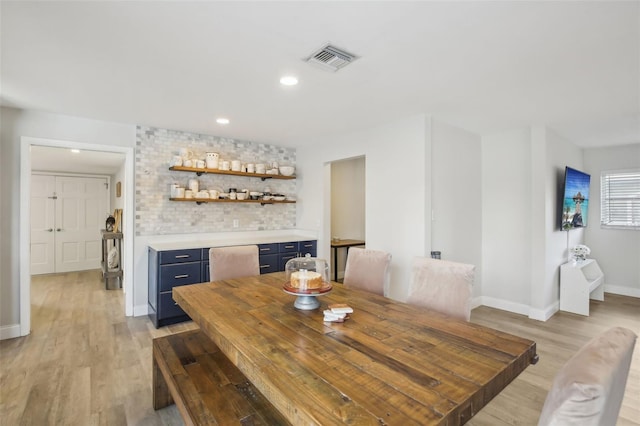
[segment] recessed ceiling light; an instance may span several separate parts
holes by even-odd
[[[78,153],[80,153],[80,150],[78,149],[71,149],[71,152],[75,154]]]
[[[229,124],[229,119],[225,118],[217,118],[216,121],[219,124],[224,124],[222,125]]]
[[[292,86],[298,84],[298,78],[294,76],[283,76],[282,78],[281,76],[280,83],[283,85],[288,86]]]

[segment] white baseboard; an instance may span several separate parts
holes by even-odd
[[[145,305],[135,305],[134,307],[134,311],[133,316],[135,317],[140,316],[144,316],[148,314],[148,304],[143,304]]]
[[[0,327],[0,340],[10,339],[13,338],[20,337],[20,325],[18,324],[13,324],[15,325],[4,326]]]
[[[632,288],[623,286],[619,286],[609,285],[605,284],[604,288],[604,292],[614,294],[633,297],[640,298],[640,289],[636,288]]]
[[[473,309],[479,306],[485,306],[527,316],[532,319],[540,321],[546,321],[559,311],[559,301],[557,301],[545,309],[534,309],[529,306],[487,296],[480,296],[473,299],[471,307]],[[624,296],[640,298],[640,289],[620,286],[605,285],[604,289],[605,293],[609,293]]]
[[[559,311],[559,301],[556,301],[555,303],[543,310],[530,308],[529,314],[529,318],[540,321],[546,321],[557,312]]]
[[[479,303],[477,306],[481,305],[486,306],[519,314],[528,316],[531,308],[527,305],[512,302],[487,296],[481,296],[477,298]],[[477,303],[475,299],[474,300],[473,304]]]
[[[472,309],[481,305],[514,313],[527,316],[532,319],[540,321],[547,321],[559,308],[559,302],[557,302],[543,310],[537,309],[533,309],[527,305],[504,300],[486,296],[482,296],[475,298],[472,302]]]

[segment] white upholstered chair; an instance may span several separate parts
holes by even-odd
[[[228,247],[210,248],[209,255],[210,281],[229,279],[256,275],[260,275],[259,258],[259,251],[257,245],[251,245],[247,246],[234,246]]]
[[[597,336],[580,349],[558,372],[545,401],[539,420],[538,426],[555,426],[574,425],[587,426],[616,425],[623,397],[637,335],[630,330],[620,327],[614,327]]]
[[[382,251],[354,247],[349,249],[343,283],[347,287],[364,290],[381,295],[385,295],[386,284],[388,281],[388,273],[391,256],[390,254]]]
[[[472,287],[475,269],[474,265],[460,263],[423,257],[414,258],[412,269],[412,276],[407,303],[432,309],[463,320],[470,321]]]

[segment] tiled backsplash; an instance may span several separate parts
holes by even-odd
[[[281,193],[288,196],[295,196],[296,180],[285,180],[269,179],[263,182],[260,178],[205,174],[199,177],[194,173],[171,171],[169,165],[172,155],[178,155],[181,148],[189,148],[197,158],[205,159],[205,152],[218,152],[221,159],[238,160],[244,163],[266,163],[277,162],[281,165],[295,165],[296,155],[295,149],[205,135],[138,126],[136,140],[136,219],[136,235],[199,233],[213,232],[294,229],[296,225],[296,204],[276,204],[263,206],[257,203],[206,203],[199,205],[192,202],[175,202],[169,200],[171,184],[176,183],[186,187],[189,179],[198,178],[201,189],[217,189],[226,191],[231,187],[240,190],[263,191],[268,187],[272,193]],[[234,220],[238,220],[238,228],[233,228]]]

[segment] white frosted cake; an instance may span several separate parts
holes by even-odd
[[[303,289],[317,289],[321,288],[323,284],[322,275],[317,272],[305,270],[301,270],[291,273],[290,280],[290,285],[292,288]]]

